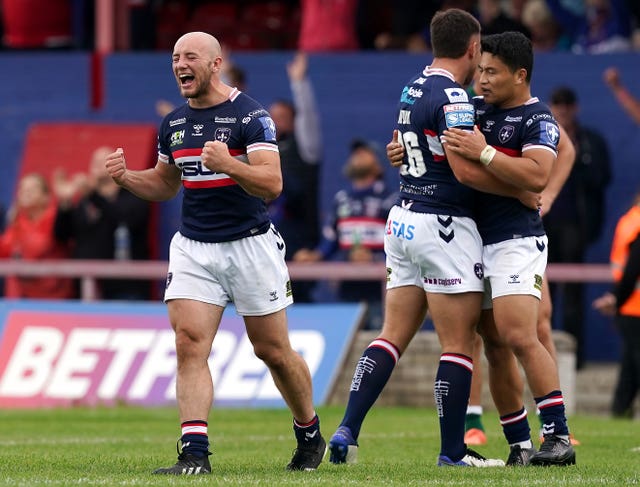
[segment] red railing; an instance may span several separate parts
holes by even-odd
[[[55,275],[63,277],[79,278],[81,282],[81,298],[87,302],[97,299],[96,279],[104,278],[164,280],[167,272],[167,261],[116,261],[94,260],[59,260],[33,261],[0,259],[0,276],[17,275],[28,277],[48,276]],[[380,280],[382,286],[386,278],[386,271],[383,263],[347,263],[337,262],[295,263],[291,262],[289,266],[290,277],[295,280]],[[565,282],[604,283],[612,281],[609,264],[550,264],[547,269],[548,280],[555,282]]]

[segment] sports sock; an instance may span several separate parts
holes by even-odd
[[[209,452],[208,429],[208,423],[203,420],[190,420],[182,423],[181,428],[182,434],[181,438],[182,450],[183,452],[193,454],[194,456],[201,457],[207,456]]]
[[[536,405],[540,411],[540,416],[542,423],[542,431],[543,435],[550,434],[561,436],[568,436],[569,432],[565,412],[565,408],[562,394],[560,390],[555,390],[544,396],[535,398]]]
[[[472,429],[478,429],[485,432],[482,420],[483,409],[482,406],[474,405],[469,405],[466,410],[465,423],[465,431]]]
[[[523,406],[521,409],[515,412],[500,416],[500,423],[503,429],[503,433],[509,445],[512,446],[516,444],[523,446],[523,442],[531,441],[530,433],[530,429],[527,417],[527,411]],[[529,449],[532,446],[528,446]]]
[[[464,434],[465,416],[469,398],[473,366],[473,362],[471,358],[463,354],[444,353],[441,356],[434,386],[434,397],[440,424],[441,450],[440,454],[446,456],[454,462],[460,460],[465,455],[466,447],[464,443]]]
[[[293,427],[298,445],[316,445],[320,440],[321,436],[319,431],[320,429],[320,421],[318,416],[314,415],[313,419],[307,423],[300,423],[294,417],[293,423]]]
[[[345,414],[340,426],[348,426],[355,440],[358,438],[362,424],[366,415],[379,396],[387,382],[400,356],[398,349],[389,341],[378,338],[371,343],[363,353],[357,364],[351,384],[349,398]]]

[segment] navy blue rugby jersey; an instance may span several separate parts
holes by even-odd
[[[488,143],[501,152],[513,157],[520,157],[530,149],[546,149],[557,155],[557,146],[560,134],[557,124],[548,107],[536,98],[532,98],[523,105],[513,108],[501,109],[485,103],[481,96],[474,99],[478,124]],[[485,245],[522,237],[544,235],[543,223],[538,211],[526,207],[518,199],[483,193],[479,193],[476,220],[479,231]]]
[[[453,127],[472,129],[474,124],[474,108],[466,92],[454,79],[451,73],[442,69],[434,69],[427,66],[423,71],[409,81],[403,90],[399,104],[397,127],[400,141],[405,149],[404,160],[400,170],[400,188],[398,204],[417,212],[462,216],[472,216],[476,191],[459,183],[447,161],[440,137],[445,129]]]
[[[256,150],[277,150],[275,126],[268,112],[257,102],[248,96],[234,89],[228,100],[213,107],[201,109],[192,108],[186,103],[167,115],[161,124],[158,137],[158,147],[159,161],[177,166],[182,172],[183,195],[180,233],[191,239],[204,242],[225,242],[263,233],[269,229],[270,221],[265,202],[260,198],[248,194],[228,175],[208,170],[201,162],[201,153],[206,140],[218,140],[227,144],[231,155],[247,163],[247,154]]]

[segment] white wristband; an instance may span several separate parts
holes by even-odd
[[[482,164],[486,166],[488,166],[492,161],[492,160],[496,154],[497,150],[493,147],[490,145],[488,145],[481,151],[479,159]]]

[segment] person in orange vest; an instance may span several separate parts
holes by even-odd
[[[633,418],[633,403],[640,390],[640,191],[635,197],[633,206],[620,218],[616,227],[611,250],[610,259],[615,286],[613,290],[594,300],[593,307],[605,315],[615,316],[615,323],[621,335],[622,347],[618,380],[614,393],[611,410],[613,416]]]

